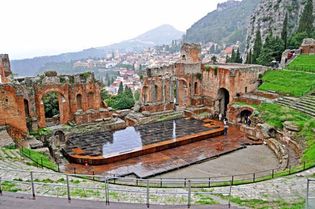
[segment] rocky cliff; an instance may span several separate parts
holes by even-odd
[[[288,14],[288,35],[290,35],[297,30],[299,23],[299,19],[303,11],[306,0],[261,0],[257,7],[253,13],[250,18],[250,23],[247,30],[246,47],[247,50],[252,49],[253,47],[257,30],[260,30],[263,43],[270,31],[272,31],[273,35],[280,37],[283,27],[283,25],[286,14]],[[315,5],[315,0],[313,0],[313,5]]]

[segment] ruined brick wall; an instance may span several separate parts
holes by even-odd
[[[8,54],[0,54],[0,84],[3,83],[8,83],[10,81],[10,77],[12,73],[11,71],[9,58]]]
[[[204,105],[208,107],[213,113],[219,111],[225,114],[227,109],[227,103],[233,102],[234,98],[238,97],[244,94],[252,92],[256,90],[259,84],[260,78],[267,69],[264,66],[235,64],[207,65],[201,64],[200,57],[200,49],[198,45],[190,44],[184,44],[181,51],[181,56],[178,62],[169,66],[165,66],[157,68],[147,69],[147,73],[144,78],[141,99],[143,107],[140,109],[143,111],[148,111],[152,112],[163,111],[163,107],[168,104],[176,105],[181,108]]]
[[[304,39],[302,45],[301,43],[300,51],[301,49],[301,54],[315,54],[315,39],[309,38],[305,38],[307,39]]]
[[[69,75],[62,75],[58,76],[56,72],[48,72],[38,77],[17,79],[14,83],[0,85],[0,125],[8,125],[16,129],[11,130],[21,130],[21,133],[25,133],[30,129],[34,130],[34,129],[46,127],[45,109],[43,101],[44,96],[51,92],[55,92],[58,96],[59,112],[59,124],[65,124],[71,121],[75,121],[78,124],[92,122],[111,117],[111,114],[108,109],[103,108],[100,94],[101,88],[99,83],[94,79],[94,75],[86,73],[71,76]],[[80,97],[80,107],[78,107],[78,100]],[[16,131],[13,132],[17,135]]]
[[[181,60],[182,62],[193,63],[200,63],[201,61],[200,54],[201,50],[201,46],[197,44],[184,43],[181,48],[180,55],[181,53]]]
[[[24,108],[24,101],[23,96],[17,95],[16,89],[11,85],[7,84],[2,84],[0,87],[0,125],[12,126],[16,129],[21,130],[21,132],[27,132],[27,131]]]
[[[203,95],[212,98],[217,98],[218,94],[218,90],[222,88],[226,89],[228,91],[230,96],[229,101],[232,102],[234,98],[239,94],[240,95],[247,93],[254,92],[257,88],[259,83],[259,79],[263,73],[267,70],[265,67],[252,65],[240,65],[239,68],[235,67],[231,70],[231,66],[227,65],[228,66],[211,66],[207,69],[203,66],[202,82],[203,88]]]

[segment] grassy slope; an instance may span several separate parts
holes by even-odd
[[[288,70],[299,71],[314,72],[315,74],[315,55],[300,55],[292,61],[288,66]]]
[[[265,103],[258,106],[257,109],[260,114],[260,117],[270,125],[275,127],[279,129],[283,129],[283,122],[287,121],[291,121],[297,125],[301,128],[301,133],[300,131],[298,136],[306,140],[306,144],[307,146],[305,150],[303,155],[303,159],[307,161],[315,161],[315,133],[311,130],[315,128],[315,119],[305,114],[293,109],[276,104],[269,104]]]
[[[315,89],[315,74],[300,72],[289,71],[283,70],[279,70],[275,71],[267,71],[263,77],[263,83],[259,88],[259,90],[266,91],[272,91],[276,92],[280,94],[293,96],[297,97],[302,96],[309,92],[310,91]]]

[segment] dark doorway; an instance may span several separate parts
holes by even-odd
[[[225,89],[225,88],[221,88],[218,90],[218,94],[219,108],[219,113],[224,114],[222,115],[226,115],[227,109],[227,107],[229,103],[229,94],[228,90]]]

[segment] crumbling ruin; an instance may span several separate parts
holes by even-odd
[[[200,46],[195,44],[186,44],[182,45],[180,60],[174,64],[157,68],[151,68],[147,69],[146,74],[144,78],[141,99],[142,105],[139,111],[146,112],[159,112],[168,111],[176,109],[183,109],[191,107],[207,107],[211,114],[221,114],[226,115],[228,112],[228,104],[232,102],[241,95],[255,91],[260,83],[260,78],[267,68],[259,65],[227,64],[214,65],[201,63],[200,54]]]
[[[4,83],[0,84],[0,116],[0,126],[7,125],[10,134],[15,138],[22,138],[26,135],[28,131],[35,130],[53,125],[66,124],[71,121],[78,124],[107,120],[111,118],[111,113],[102,101],[100,96],[101,84],[94,79],[94,74],[88,72],[75,75],[57,75],[55,71],[51,71],[39,76],[23,78],[13,80],[9,83]],[[59,117],[49,121],[45,118],[45,110],[43,97],[50,92],[54,92],[58,95]]]

